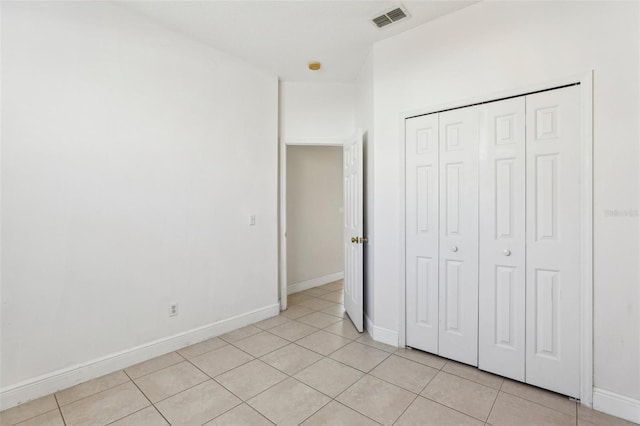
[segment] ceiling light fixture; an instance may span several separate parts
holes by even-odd
[[[320,69],[321,68],[321,64],[318,62],[310,62],[308,65],[309,70],[316,71]]]

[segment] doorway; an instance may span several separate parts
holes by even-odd
[[[344,255],[342,246],[343,232],[343,207],[342,162],[343,152],[342,145],[294,145],[282,144],[281,160],[283,165],[281,180],[282,195],[280,208],[281,212],[281,309],[287,309],[287,296],[341,280],[344,275]],[[335,300],[341,304],[343,300]]]

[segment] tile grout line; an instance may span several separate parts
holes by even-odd
[[[94,379],[89,380],[67,388],[61,390],[52,394],[55,398],[61,412],[62,413],[61,406],[68,406],[87,399],[113,389],[119,386],[123,385],[127,383],[126,381],[103,389],[99,391],[93,393],[74,400],[65,404],[61,405],[59,403],[56,394],[63,391],[67,390],[79,385],[90,382],[90,381],[99,379],[105,376],[101,376]],[[118,371],[122,371],[126,376],[126,372],[123,370],[117,370],[114,372],[108,374],[112,374]],[[128,381],[132,381],[128,376],[127,374]]]
[[[487,414],[486,418],[485,418],[484,422],[487,423],[489,419],[490,418],[496,403],[501,391],[500,389],[496,392],[496,396],[495,396],[490,409]],[[502,383],[500,387],[501,389],[502,385]]]
[[[259,359],[248,353],[246,354],[253,358],[252,359],[236,366],[228,370],[222,372],[215,376],[212,376],[193,363],[189,360],[188,360],[193,366],[219,385],[229,392],[241,401],[244,402],[244,399],[237,395],[229,389],[223,384],[219,382],[216,378],[222,375],[230,372],[248,364],[249,363]],[[235,348],[245,353],[247,352],[241,350],[240,348]],[[178,393],[178,394],[188,390],[186,389]],[[233,344],[229,344],[230,345],[235,347]],[[190,389],[198,385],[189,388]],[[198,384],[205,383],[201,382]],[[231,409],[235,408],[235,406],[232,408]]]
[[[129,375],[126,371],[122,370],[125,374],[133,384],[141,393],[147,400],[150,404],[150,406],[154,408],[167,423],[167,424],[171,425],[171,423],[164,415],[155,405],[142,390],[137,384]],[[142,410],[148,408],[146,407],[143,408],[133,413],[129,414],[130,415],[134,414]],[[120,420],[129,416],[125,416],[120,419],[114,420],[116,421]],[[161,370],[156,370],[159,371]],[[145,376],[140,376],[143,377]]]
[[[57,408],[58,406],[58,411],[63,422],[63,425],[66,426],[66,421],[62,412],[60,404],[57,396],[55,392],[53,395],[53,396],[56,402]]]
[[[336,400],[338,399],[333,399],[333,401],[365,417],[378,424],[382,425],[383,424],[365,414],[358,411],[353,408],[350,407],[340,401]]]
[[[415,396],[411,401],[397,417],[392,421],[392,425],[395,425],[397,422],[408,409],[410,408],[420,395],[418,394],[414,394]]]
[[[178,353],[177,349],[176,351],[171,351],[154,358],[133,365],[122,369],[119,371],[123,371],[125,375],[129,378],[129,380],[133,382],[134,380],[142,378],[158,372],[167,368],[171,367],[187,360],[185,357]],[[172,352],[179,356],[182,360],[175,362],[158,369],[149,372],[141,375],[134,378],[129,375],[125,370],[140,364],[151,361],[158,358],[171,354]],[[179,349],[181,350],[185,348]]]
[[[223,384],[216,380],[215,377],[217,377],[228,372],[232,371],[237,368],[241,367],[256,359],[255,358],[226,371],[214,377],[211,376],[194,364],[189,360],[188,361],[197,369],[207,376],[212,381],[220,386],[240,401],[240,403],[235,405],[209,420],[205,421],[204,425],[205,424],[223,415],[241,405],[247,403],[239,396],[234,393]],[[189,389],[186,389],[175,395],[177,395]],[[201,384],[207,381],[200,383]]]
[[[437,375],[438,373],[429,381],[429,382],[422,390],[418,396],[437,404],[448,409],[455,411],[467,417],[477,420],[480,420],[475,417],[461,411],[457,409],[446,405],[440,402],[423,395],[422,394],[424,391]],[[487,414],[487,419],[491,411],[490,409],[488,416]],[[449,372],[443,371],[447,374]],[[483,421],[484,424],[487,421]],[[444,370],[439,370],[442,371]]]

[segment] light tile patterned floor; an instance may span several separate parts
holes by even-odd
[[[412,349],[400,349],[373,341],[369,335],[358,333],[344,313],[342,303],[342,282],[339,281],[289,296],[290,308],[281,315],[50,395],[0,413],[0,425],[128,425],[135,426],[176,425],[355,425],[542,425],[607,426],[628,425],[632,423],[578,406],[566,397],[480,371],[474,368]]]

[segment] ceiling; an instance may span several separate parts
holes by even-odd
[[[181,0],[131,1],[121,0],[121,5],[218,49],[234,55],[277,75],[284,81],[315,81],[350,82],[355,80],[373,43],[405,31],[444,15],[468,6],[476,1],[361,1],[345,0],[235,1],[191,1]],[[375,28],[370,19],[401,4],[408,10],[412,16],[382,29]],[[323,67],[318,71],[308,71],[307,64],[312,61],[320,61]]]

